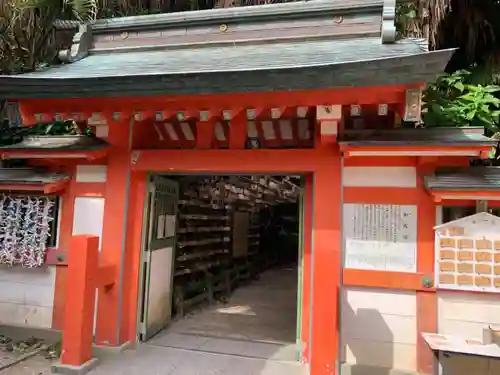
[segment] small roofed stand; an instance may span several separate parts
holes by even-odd
[[[46,202],[57,215],[47,218],[56,228],[35,258],[19,244],[15,253],[53,276],[47,284],[51,297],[37,326],[63,330],[63,355],[53,371],[87,371],[97,364],[91,345],[118,348],[188,328],[201,341],[200,328],[220,327],[218,339],[245,340],[244,345],[231,345],[231,355],[251,356],[262,337],[293,328],[272,343],[278,356],[260,360],[281,361],[294,370],[315,375],[329,375],[359,371],[431,374],[435,370],[434,356],[421,333],[453,335],[468,326],[465,336],[478,333],[464,322],[479,320],[476,306],[500,306],[496,300],[495,265],[491,260],[490,286],[479,293],[473,288],[451,292],[436,279],[440,263],[434,228],[446,218],[465,216],[456,212],[475,213],[476,200],[485,201],[494,216],[497,202],[494,172],[469,167],[470,159],[486,157],[495,143],[483,135],[483,129],[420,128],[421,88],[445,69],[454,49],[429,52],[425,39],[396,39],[394,0],[343,0],[333,2],[311,1],[107,19],[79,27],[69,48],[59,51],[60,64],[27,74],[0,77],[0,97],[18,106],[24,127],[13,132],[0,148],[3,163],[0,182],[6,200],[1,213],[9,215],[11,202]],[[3,322],[17,324],[16,318],[1,310]],[[73,124],[64,133],[57,131],[61,121]],[[24,263],[2,255],[4,263]],[[35,274],[26,274],[26,283],[35,282]],[[13,254],[0,242],[2,254]],[[199,313],[184,316],[195,306]],[[487,320],[493,325],[498,313]],[[236,332],[227,322],[236,322]],[[289,249],[298,246],[297,256]]]
[[[95,138],[89,133],[85,135],[74,121],[54,121],[23,127],[12,123],[7,119],[3,119],[0,131],[0,155],[3,160],[0,166],[0,204],[1,208],[0,241],[0,262],[9,266],[33,268],[58,263],[55,258],[57,244],[60,197],[72,178],[65,167],[53,167],[52,162],[65,164],[64,159],[92,160],[94,154],[102,156],[107,143]],[[60,262],[64,261],[64,255],[59,255]],[[41,161],[28,163],[33,159]]]

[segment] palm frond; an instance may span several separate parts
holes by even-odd
[[[97,0],[63,0],[64,10],[70,10],[75,18],[81,21],[86,22],[91,22],[95,21],[98,7]]]

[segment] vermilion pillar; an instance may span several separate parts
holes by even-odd
[[[334,375],[339,345],[339,329],[338,324],[339,306],[341,261],[340,252],[341,248],[340,191],[340,156],[332,152],[331,162],[317,170],[314,176],[313,221],[312,235],[313,239],[312,262],[313,267],[312,288],[312,308],[311,325],[310,360],[311,375]]]
[[[417,187],[419,191],[418,212],[417,265],[417,272],[431,278],[434,276],[434,258],[435,234],[433,229],[436,224],[436,211],[435,204],[423,185],[423,181],[420,178],[417,183]],[[434,356],[432,352],[421,336],[421,332],[433,333],[437,332],[438,315],[437,297],[435,289],[423,290],[416,290],[417,321],[417,372],[427,374],[434,373]],[[424,175],[433,174],[435,167],[435,161],[431,160],[427,163],[422,159],[417,167],[418,175]]]
[[[317,108],[318,128],[316,146],[319,158],[314,175],[313,185],[312,256],[312,304],[310,354],[310,375],[336,375],[336,366],[339,350],[339,306],[341,262],[341,158],[336,141],[336,137],[341,115],[341,106],[325,106]]]
[[[145,207],[148,203],[146,198],[147,192],[147,176],[146,172],[137,172],[132,172],[131,181],[131,186],[128,221],[127,238],[124,269],[122,309],[120,342],[135,342],[137,331],[137,327],[139,284],[140,273],[143,269],[140,264],[141,262],[142,240],[142,230]]]
[[[130,124],[131,117],[122,113],[119,119],[113,120],[108,115],[109,135],[107,140],[111,144],[107,164],[107,177],[105,197],[103,232],[102,240],[101,259],[106,263],[115,265],[118,269],[113,289],[99,289],[96,340],[96,344],[113,346],[122,344],[118,325],[122,318],[119,303],[123,300],[121,280],[126,275],[120,276],[124,271],[125,260],[124,253],[125,249],[124,232],[126,228],[127,207],[128,205],[127,186],[130,182],[129,177],[130,160],[129,145]]]

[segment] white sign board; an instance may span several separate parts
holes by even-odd
[[[344,204],[343,208],[345,249],[345,268],[408,272],[416,272],[417,236],[417,207],[410,205],[360,204]]]

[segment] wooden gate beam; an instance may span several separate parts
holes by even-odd
[[[241,149],[217,150],[136,150],[132,152],[131,162],[133,170],[168,173],[263,173],[304,173],[313,172],[324,163],[328,163],[329,159],[335,156],[336,149],[332,147],[327,149],[289,149],[279,150],[265,149],[245,150]]]
[[[90,112],[101,111],[105,108],[110,111],[121,111],[125,108],[131,108],[147,112],[165,111],[170,112],[199,110],[203,108],[219,108],[220,110],[250,108],[287,107],[295,107],[299,106],[314,107],[318,105],[333,103],[344,105],[356,104],[360,105],[384,103],[390,104],[404,101],[406,88],[418,88],[423,85],[418,84],[395,85],[364,87],[351,87],[330,89],[270,92],[235,93],[210,95],[160,95],[145,97],[120,97],[75,99],[24,99],[20,104],[22,117],[28,119],[32,113],[45,113],[48,108],[57,108],[58,113],[71,113],[83,108],[82,112]]]

